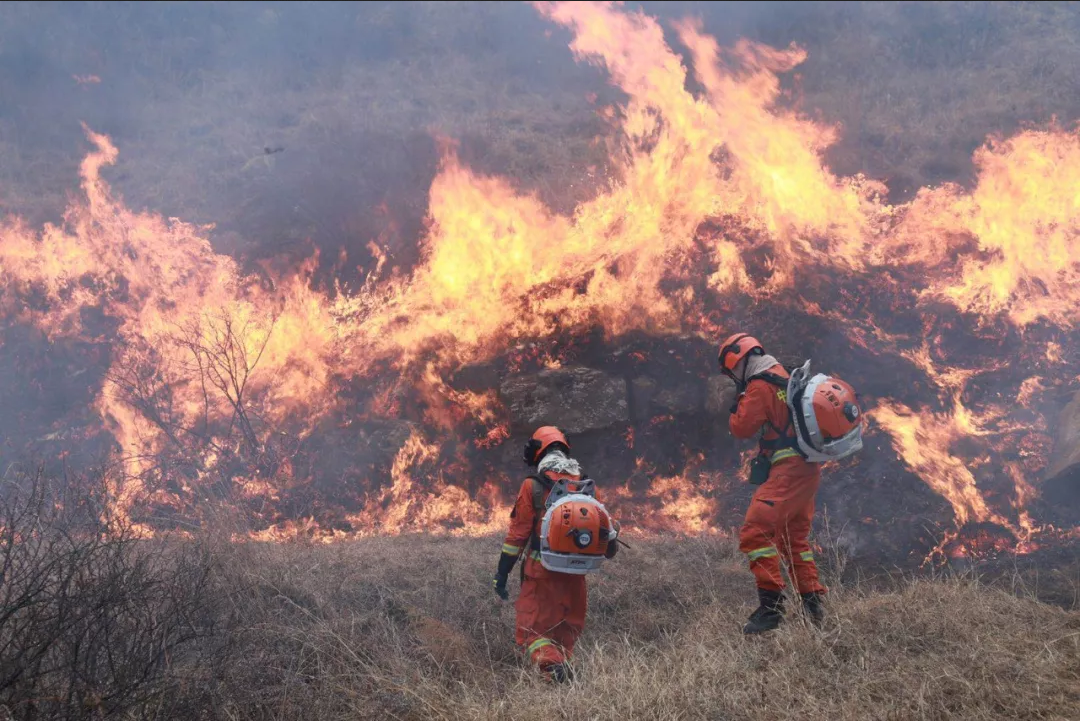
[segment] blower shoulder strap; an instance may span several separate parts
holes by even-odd
[[[531,552],[540,552],[540,539],[538,535],[538,528],[545,511],[545,494],[553,485],[552,480],[538,474],[527,476],[531,483],[532,497],[532,504],[534,511],[533,529],[528,540],[527,546]],[[524,577],[524,562],[521,566],[522,580]]]
[[[791,405],[786,393],[789,386],[789,379],[768,371],[751,376],[747,383],[758,378],[784,391],[785,402],[788,406],[788,422],[783,428],[779,428],[770,421],[766,422],[779,437],[769,441],[760,438],[759,445],[762,450],[775,451],[791,448],[797,449],[795,438],[788,434],[794,424],[794,414],[791,410]],[[793,371],[784,366],[789,373]]]
[[[542,515],[545,507],[545,498],[547,491],[549,491],[554,484],[551,480],[541,475],[531,475],[526,477],[531,481],[532,499],[532,503],[534,510],[538,515]]]
[[[775,386],[786,390],[788,383],[788,379],[777,374],[766,371],[751,377],[747,382],[757,379],[763,380]]]
[[[583,470],[579,479],[554,477],[547,472],[540,474],[527,476],[531,480],[532,496],[532,504],[538,518],[542,517],[546,511],[549,503],[569,493],[581,493],[595,497],[595,483]]]

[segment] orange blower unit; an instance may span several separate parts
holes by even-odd
[[[547,509],[541,523],[540,546],[541,565],[549,571],[579,575],[589,574],[598,570],[603,563],[609,545],[616,542],[617,526],[603,505],[595,497],[595,487],[591,478],[578,481],[562,479],[553,486],[547,500]]]

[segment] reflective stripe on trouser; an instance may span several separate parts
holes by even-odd
[[[780,563],[781,557],[787,566],[796,591],[800,593],[825,592],[825,588],[819,581],[818,572],[809,543],[809,537],[814,509],[814,500],[819,480],[818,471],[797,459],[772,467],[768,481],[756,490],[747,511],[745,521],[740,533],[740,550],[747,555],[750,567],[759,588],[781,592],[785,586]]]
[[[747,552],[748,558],[751,562],[763,558],[767,558],[776,557],[778,554],[776,547],[770,545],[765,547],[754,549]]]
[[[587,603],[585,576],[548,572],[530,553],[524,564],[524,576],[516,604],[516,641],[528,654],[532,662],[542,668],[564,662],[571,654],[584,626]]]
[[[549,639],[541,637],[534,641],[528,646],[527,651],[530,654],[532,654],[538,650],[545,646],[551,645],[554,643]]]
[[[550,639],[541,637],[532,642],[527,648],[527,652],[531,661],[542,668],[554,664],[560,663],[565,660],[565,656],[554,642]]]

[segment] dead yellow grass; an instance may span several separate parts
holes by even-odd
[[[523,662],[513,645],[514,609],[496,598],[489,584],[502,539],[412,535],[373,538],[332,545],[232,543],[239,518],[222,510],[218,531],[140,541],[116,523],[107,534],[84,512],[98,496],[69,479],[57,487],[32,476],[24,493],[8,482],[0,499],[0,717],[18,721],[51,718],[293,720],[398,719],[1071,719],[1080,718],[1080,612],[1037,602],[1008,577],[1010,590],[966,576],[908,578],[871,584],[837,582],[844,560],[836,551],[821,554],[823,575],[832,588],[829,619],[822,629],[811,627],[796,608],[782,629],[768,637],[746,639],[740,629],[754,602],[753,581],[730,537],[636,539],[590,583],[590,614],[574,660],[578,680],[565,687],[551,687]]]
[[[228,550],[237,611],[243,622],[233,639],[232,661],[215,680],[214,707],[224,718],[587,719],[663,718],[668,719],[1071,719],[1080,717],[1080,615],[964,578],[907,580],[888,591],[834,587],[828,625],[819,632],[794,613],[782,630],[768,638],[744,639],[739,627],[752,608],[752,581],[730,540],[692,539],[637,542],[590,586],[590,618],[576,658],[579,681],[565,688],[553,688],[521,666],[513,650],[513,609],[489,592],[488,581],[498,548],[497,540],[415,537],[373,539],[331,547],[259,546]]]

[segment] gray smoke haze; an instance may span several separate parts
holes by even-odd
[[[468,165],[506,176],[563,211],[589,192],[592,173],[606,161],[603,146],[590,142],[605,132],[586,96],[597,94],[596,105],[618,99],[599,70],[573,60],[566,31],[545,22],[525,3],[64,3],[4,3],[0,12],[0,214],[18,213],[34,223],[57,218],[76,182],[76,167],[86,147],[79,121],[113,137],[122,157],[108,176],[131,206],[218,226],[214,243],[224,252],[258,258],[290,251],[310,237],[334,259],[342,247],[349,251],[350,267],[367,262],[367,242],[381,235],[405,266],[412,262],[426,207],[426,191],[437,164],[436,134],[456,139]],[[788,81],[807,110],[844,126],[843,139],[829,157],[838,171],[887,178],[895,194],[909,194],[923,184],[968,178],[971,152],[989,133],[1013,131],[1022,121],[1069,120],[1077,116],[1075,80],[1080,54],[1072,40],[1080,14],[1063,8],[997,4],[717,3],[643,3],[645,11],[667,20],[696,15],[723,44],[745,36],[781,47],[795,41],[809,50],[809,61]]]

